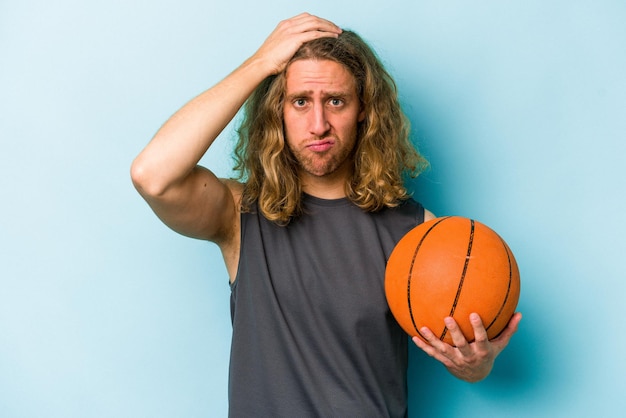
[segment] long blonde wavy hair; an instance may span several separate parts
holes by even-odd
[[[357,91],[365,117],[359,124],[357,132],[357,143],[354,150],[352,175],[345,185],[346,195],[354,204],[367,211],[374,212],[386,207],[395,207],[408,198],[409,194],[404,184],[406,176],[416,177],[428,164],[410,141],[410,124],[399,103],[396,85],[371,48],[353,31],[344,30],[338,38],[320,38],[304,44],[291,59],[288,65],[297,60],[313,59],[318,60],[332,60],[345,66],[356,79]],[[298,172],[298,163],[286,144],[283,125],[283,103],[286,83],[285,70],[279,74],[266,78],[256,89],[245,104],[242,122],[237,131],[239,137],[234,152],[235,170],[238,174],[238,179],[244,182],[244,190],[241,203],[242,211],[250,211],[254,201],[258,202],[259,209],[266,218],[279,224],[285,224],[302,213],[301,198],[302,190]]]

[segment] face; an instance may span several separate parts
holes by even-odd
[[[284,106],[284,125],[287,144],[299,163],[301,176],[311,178],[330,176],[340,176],[344,178],[349,175],[352,165],[350,160],[356,141],[358,123],[364,119],[356,89],[356,82],[352,74],[343,66],[335,61],[325,60],[299,60],[291,63],[286,73],[286,92]]]

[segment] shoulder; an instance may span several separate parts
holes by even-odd
[[[417,201],[412,197],[411,197],[405,201],[404,204],[407,205],[413,209],[411,210],[417,210],[423,213],[423,221],[425,222],[436,218],[436,216],[430,211],[424,207],[421,203]]]
[[[399,211],[404,213],[413,214],[417,216],[418,223],[425,222],[437,218],[434,214],[423,206],[420,202],[416,201],[412,196],[402,202],[398,207]]]

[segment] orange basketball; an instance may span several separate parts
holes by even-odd
[[[397,243],[387,263],[385,279],[385,292],[390,309],[399,324],[411,336],[420,336],[419,328],[426,326],[441,340],[453,346],[452,340],[443,321],[448,315],[455,319],[468,341],[473,341],[474,333],[468,317],[472,312],[479,313],[490,340],[501,333],[514,313],[519,299],[520,289],[520,278],[517,263],[510,249],[503,239],[490,228],[474,220],[455,216],[434,219],[419,225],[410,231]]]

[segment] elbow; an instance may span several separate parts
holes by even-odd
[[[130,171],[131,180],[135,188],[139,193],[139,194],[145,198],[157,198],[165,193],[165,187],[158,181],[158,177],[154,171],[150,169],[138,158],[133,161]]]

